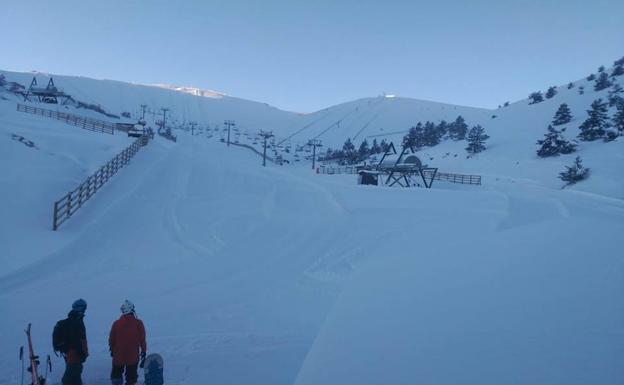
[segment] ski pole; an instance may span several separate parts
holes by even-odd
[[[45,375],[44,379],[47,380],[48,374],[49,372],[50,374],[52,370],[51,359],[49,354],[47,355],[46,364],[46,368]]]
[[[19,352],[19,358],[21,362],[21,369],[22,367],[21,374],[21,385],[23,385],[24,381],[24,363],[23,356],[24,348],[25,347],[21,346]]]

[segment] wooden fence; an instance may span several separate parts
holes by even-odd
[[[53,216],[53,230],[55,231],[77,211],[114,175],[122,168],[129,163],[130,159],[138,152],[141,147],[147,145],[149,139],[147,135],[138,138],[129,146],[89,177],[75,189],[54,203]]]
[[[38,107],[35,107],[18,103],[17,106],[17,111],[38,115],[58,120],[69,125],[75,126],[83,129],[103,133],[114,134],[115,128],[115,123],[81,116],[73,114],[46,109]]]
[[[362,167],[358,168],[355,166],[332,166],[322,165],[317,168],[317,173],[322,174],[334,175],[335,174],[357,174]]]
[[[448,173],[438,172],[434,175],[434,179],[440,181],[445,181],[453,183],[465,184],[474,185],[481,185],[481,175],[471,175]],[[427,176],[431,174],[431,172],[424,171],[425,175]]]

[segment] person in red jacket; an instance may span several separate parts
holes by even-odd
[[[137,383],[138,377],[138,368],[139,360],[145,358],[146,352],[146,344],[145,329],[142,321],[136,317],[135,308],[131,301],[125,300],[121,307],[122,316],[113,323],[110,333],[109,340],[109,346],[112,358],[112,364],[111,381],[113,385],[122,385],[123,381],[121,376],[125,373],[126,385],[133,385]]]

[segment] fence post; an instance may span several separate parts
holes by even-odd
[[[71,192],[67,194],[68,202],[68,208],[67,215],[69,218],[72,214],[72,196]]]
[[[53,211],[53,231],[56,231],[58,227],[57,222],[57,215],[58,205],[58,201],[55,201]]]

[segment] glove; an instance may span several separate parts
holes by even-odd
[[[144,365],[146,356],[146,352],[141,352],[140,357],[140,361],[139,368],[144,368]]]

